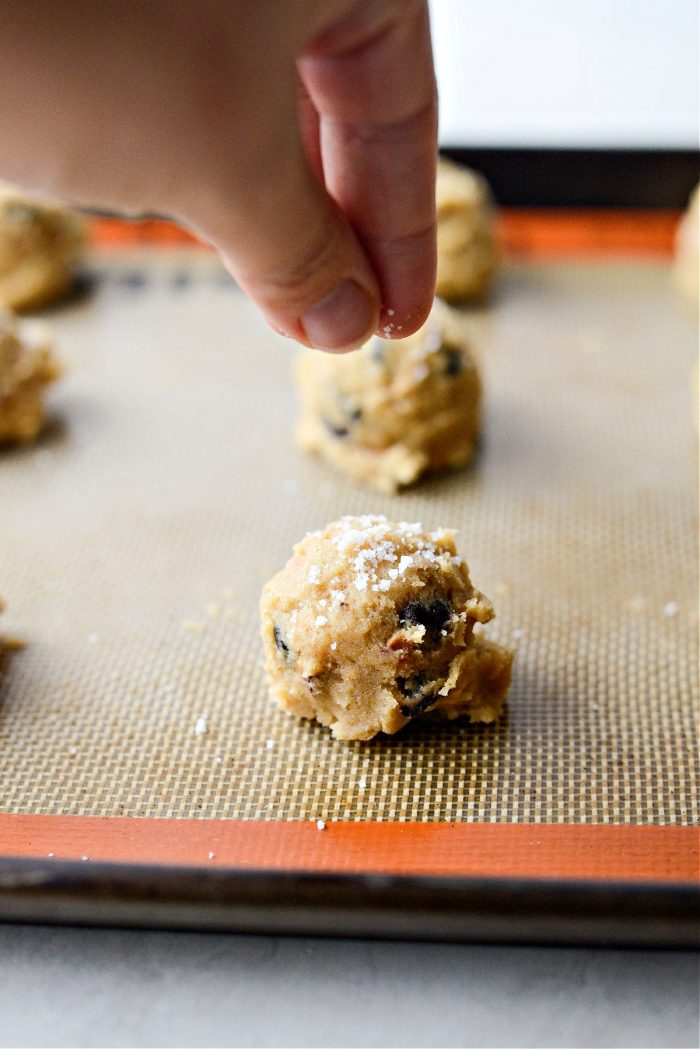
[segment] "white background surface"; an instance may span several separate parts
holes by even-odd
[[[326,1046],[643,1047],[696,1047],[698,1043],[698,956],[688,953],[520,948],[187,934],[33,928],[0,925],[0,1046],[10,1046]]]
[[[438,81],[441,98],[441,144],[448,146],[514,146],[698,148],[698,5],[696,0],[431,0],[431,12]]]

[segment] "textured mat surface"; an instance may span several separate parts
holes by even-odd
[[[697,612],[696,468],[691,385],[697,333],[659,263],[537,264],[510,270],[493,305],[467,318],[484,367],[488,402],[485,436],[474,468],[437,478],[402,496],[382,497],[349,484],[320,463],[300,457],[289,439],[295,404],[288,374],[290,344],[271,335],[209,255],[131,251],[94,262],[96,286],[81,299],[48,312],[68,374],[53,395],[54,422],[37,448],[0,454],[0,590],[8,605],[2,628],[27,640],[27,649],[5,660],[0,682],[0,809],[5,812],[238,818],[687,823],[696,818]],[[498,614],[490,635],[518,648],[508,712],[495,727],[419,723],[394,738],[353,745],[334,742],[323,728],[293,720],[268,703],[262,671],[257,618],[258,590],[303,533],[345,513],[371,512],[455,528],[474,581],[494,600]],[[195,735],[197,717],[206,716],[208,732]]]

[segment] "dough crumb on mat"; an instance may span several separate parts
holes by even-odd
[[[425,472],[467,464],[473,456],[480,423],[481,382],[477,366],[467,342],[461,316],[437,299],[425,325],[411,337],[390,341],[375,337],[359,351],[344,355],[331,355],[314,350],[304,351],[297,357],[295,373],[302,409],[297,425],[297,441],[302,449],[317,454],[352,477],[383,492],[393,492],[418,480]]]
[[[436,190],[437,222],[437,271],[436,294],[450,302],[478,301],[485,297],[499,268],[499,257],[495,235],[493,198],[486,179],[472,170],[440,157],[438,164]]]
[[[35,198],[13,186],[0,182],[0,305],[19,310],[29,309],[53,300],[69,291],[73,283],[76,268],[84,253],[86,239],[84,222],[73,210],[54,202]]]
[[[45,388],[59,376],[61,370],[53,351],[53,340],[46,326],[38,322],[17,319],[10,311],[0,309],[0,443],[29,443],[37,437],[45,421],[44,396]]]
[[[428,533],[417,523],[392,523],[383,516],[343,517],[300,541],[287,565],[264,587],[261,600],[262,631],[267,671],[273,697],[286,710],[329,726],[335,739],[368,740],[381,732],[394,734],[417,716],[430,713],[453,719],[464,715],[480,723],[497,719],[510,682],[513,652],[472,631],[475,623],[486,623],[495,616],[490,601],[471,584],[466,563],[457,554],[452,530],[442,529]],[[317,625],[319,606],[325,608],[325,623]]]

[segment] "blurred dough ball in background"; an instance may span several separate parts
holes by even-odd
[[[699,253],[700,249],[700,184],[692,193],[687,209],[680,222],[676,236],[674,267],[674,273],[676,284],[691,304],[697,307],[700,297]]]
[[[437,272],[436,295],[452,303],[475,301],[484,299],[500,266],[494,227],[494,203],[488,184],[482,176],[470,169],[440,158],[438,164],[436,191],[437,217]]]
[[[0,182],[0,306],[18,310],[25,310],[42,305],[67,293],[72,288],[76,268],[84,254],[86,238],[84,224],[80,216],[68,208],[56,203],[35,198],[8,184]]]
[[[336,355],[313,350],[303,352],[297,359],[295,375],[302,408],[297,428],[297,441],[304,450],[313,452],[357,480],[388,494],[413,483],[428,471],[466,464],[473,456],[480,423],[481,383],[478,368],[466,337],[462,316],[437,299],[427,321],[416,333],[404,339],[385,340],[376,337],[355,353]]]
[[[53,341],[47,326],[40,322],[19,320],[7,310],[0,312],[0,445],[7,443],[26,443],[36,439],[43,426],[45,418],[44,396],[46,387],[60,375],[60,367],[53,351]]]

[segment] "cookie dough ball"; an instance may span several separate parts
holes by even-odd
[[[0,306],[20,310],[31,308],[52,300],[67,292],[72,284],[76,267],[83,254],[85,243],[84,225],[80,217],[66,207],[29,197],[14,187],[0,183]]]
[[[4,655],[20,651],[25,648],[25,643],[23,639],[16,637],[4,635],[0,629],[0,674],[3,669]],[[0,615],[5,610],[5,604],[0,596]]]
[[[386,493],[411,484],[428,471],[466,464],[473,456],[480,420],[481,384],[476,363],[467,344],[460,316],[438,301],[425,325],[415,334],[405,339],[386,340],[375,337],[366,346],[352,354],[336,355],[306,350],[297,359],[296,378],[302,407],[296,437],[301,448],[317,454],[352,477]]]
[[[473,632],[474,623],[486,623],[495,615],[488,599],[471,585],[466,563],[456,553],[453,532],[443,529],[426,534],[420,524],[392,523],[382,516],[345,517],[297,543],[291,560],[264,588],[261,601],[262,632],[271,691],[279,705],[295,714],[329,726],[335,739],[368,740],[380,732],[395,733],[418,715],[433,713],[452,719],[465,715],[476,722],[492,722],[498,715],[511,678],[512,652]]]
[[[436,294],[450,302],[463,302],[483,299],[488,291],[498,268],[498,254],[494,228],[494,210],[492,196],[484,177],[469,169],[440,158],[438,165],[436,192],[437,214],[437,271]]]
[[[30,321],[20,321],[8,311],[0,311],[0,444],[9,442],[24,443],[34,440],[42,428],[45,419],[44,394],[46,386],[58,377],[60,369],[53,352],[51,337],[45,325]]]
[[[679,225],[676,237],[674,268],[676,284],[691,304],[697,307],[700,296],[699,256],[700,250],[700,184],[693,192],[686,212]]]

